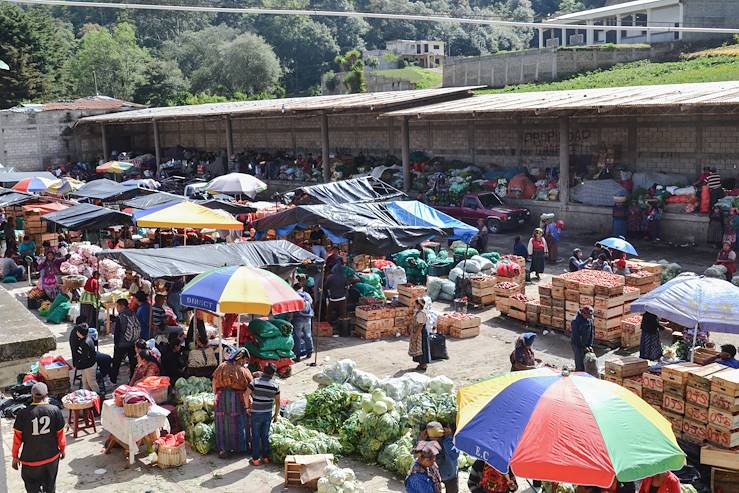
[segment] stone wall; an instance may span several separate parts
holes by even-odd
[[[536,82],[560,80],[579,73],[644,59],[659,60],[665,59],[674,48],[672,43],[662,43],[649,48],[626,48],[570,47],[535,49],[476,57],[464,57],[448,58],[443,69],[443,87],[454,87],[476,85],[484,85],[492,87],[504,87],[508,85]]]
[[[365,69],[365,75],[367,88],[367,92],[382,92],[411,90],[416,89],[416,84],[406,79],[391,77],[375,73],[375,71],[370,69]],[[348,92],[343,82],[348,73],[344,72],[339,72],[330,77],[323,77],[321,83],[321,95],[332,95],[347,94]]]
[[[735,28],[739,19],[739,3],[735,0],[683,0],[684,10],[684,25],[688,27]],[[731,34],[683,33],[683,39],[691,41],[714,39],[712,40],[731,39]]]
[[[52,111],[46,112],[26,112],[0,111],[0,163],[7,167],[14,167],[19,171],[32,171],[42,169],[52,165],[64,163],[68,156],[72,156],[77,153],[71,133],[70,127],[79,116],[79,112]]]

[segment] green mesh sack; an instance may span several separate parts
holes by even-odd
[[[270,321],[258,319],[250,320],[248,327],[248,331],[259,338],[264,339],[283,335],[278,326]]]

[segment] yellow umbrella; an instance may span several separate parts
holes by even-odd
[[[134,213],[134,220],[139,227],[160,228],[185,228],[202,229],[207,228],[225,230],[243,230],[243,224],[231,216],[227,217],[216,211],[189,201],[185,201],[177,203],[171,203]]]

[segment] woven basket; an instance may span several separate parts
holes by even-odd
[[[69,410],[82,410],[94,407],[92,401],[85,401],[83,402],[63,402],[64,407]]]
[[[134,404],[130,404],[124,403],[123,407],[124,409],[124,415],[127,417],[136,418],[141,417],[147,415],[151,404],[147,401],[143,401]]]
[[[184,443],[176,447],[162,447],[160,446],[157,452],[157,465],[161,468],[179,467],[187,463],[187,457],[185,443]]]

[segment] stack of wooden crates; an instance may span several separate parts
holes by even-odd
[[[397,285],[398,297],[399,302],[404,306],[413,308],[417,299],[425,297],[426,291],[425,286],[421,286],[408,284]]]
[[[55,248],[58,244],[58,235],[54,233],[46,233],[46,224],[42,222],[41,217],[48,212],[41,209],[37,209],[26,206],[22,208],[24,215],[24,235],[29,236],[35,243],[37,247],[36,253],[41,253],[41,247],[44,241],[49,241],[50,245]]]
[[[376,304],[370,305],[357,306],[355,310],[355,335],[365,339],[372,340],[395,335],[395,310],[382,304]]]
[[[510,281],[503,281],[497,283],[494,288],[496,308],[504,315],[508,315],[511,309],[510,297],[520,292],[520,284]],[[499,276],[496,280],[501,278]]]
[[[438,317],[436,326],[437,332],[455,338],[469,338],[478,336],[480,332],[481,319],[477,316],[455,313],[443,313]]]
[[[477,276],[470,277],[471,293],[472,294],[471,301],[475,304],[481,305],[483,307],[493,305],[495,302],[495,293],[496,277],[492,276],[476,275]]]

